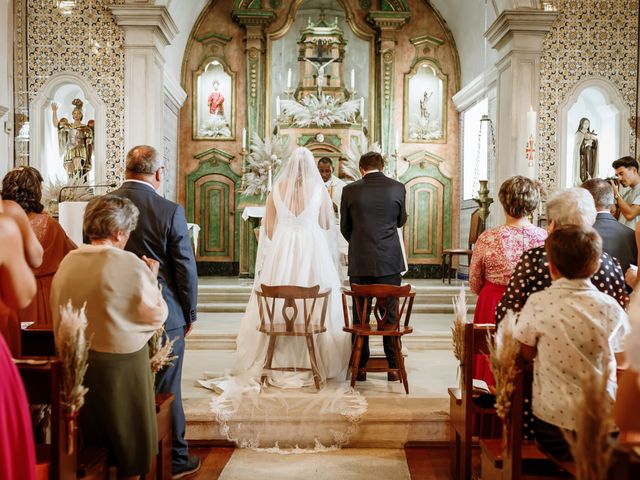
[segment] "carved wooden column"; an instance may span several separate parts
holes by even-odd
[[[557,16],[557,12],[523,10],[503,11],[488,29],[485,35],[491,46],[498,51],[499,58],[496,63],[497,77],[497,102],[496,185],[500,185],[502,181],[513,175],[535,176],[535,172],[528,164],[525,155],[525,148],[527,139],[526,124],[526,115],[530,107],[539,112],[539,87],[540,65],[543,43]],[[540,143],[535,138],[535,145]]]
[[[384,151],[388,153],[390,160],[393,152],[398,146],[393,144],[394,140],[393,131],[393,123],[395,104],[395,77],[396,33],[410,18],[410,12],[378,11],[372,11],[367,16],[367,21],[375,27],[377,31],[376,68],[376,95],[379,99],[376,110],[376,123],[377,127],[374,138],[378,139]],[[388,167],[393,171],[395,164]]]

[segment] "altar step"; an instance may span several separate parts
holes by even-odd
[[[233,313],[244,312],[252,290],[252,284],[226,284],[201,282],[198,289],[198,311],[214,313]],[[460,285],[452,285],[442,284],[436,281],[422,281],[415,281],[416,296],[413,308],[413,314],[453,314],[453,308],[452,299],[460,293]],[[465,287],[469,305],[469,313],[473,313],[475,309],[475,296]]]

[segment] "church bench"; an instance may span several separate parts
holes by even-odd
[[[33,324],[25,328],[21,329],[21,355],[25,357],[55,357],[56,355],[53,328],[52,326],[37,325]]]
[[[480,437],[498,436],[500,432],[494,408],[488,408],[478,405],[474,402],[473,385],[473,377],[475,370],[475,359],[478,354],[488,354],[487,335],[495,332],[495,325],[476,325],[469,323],[463,325],[464,356],[461,367],[461,386],[448,389],[450,404],[450,469],[453,480],[464,480],[471,478],[472,460],[472,449],[477,443],[474,439],[474,429]]]
[[[150,474],[141,476],[143,480],[170,480],[172,476],[171,471],[172,447],[172,419],[171,406],[175,398],[174,394],[166,393],[158,393],[155,398],[156,404],[157,436],[158,434],[158,453],[155,460],[152,464]]]

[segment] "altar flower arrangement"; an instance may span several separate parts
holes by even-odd
[[[488,344],[490,363],[490,367],[495,379],[495,395],[496,399],[495,403],[496,413],[503,423],[503,448],[506,448],[507,442],[507,421],[511,406],[511,401],[512,395],[515,389],[515,379],[517,372],[517,367],[516,363],[520,350],[520,344],[514,335],[516,316],[513,312],[509,311],[501,323],[499,329],[492,337],[489,333]]]
[[[256,133],[251,138],[250,153],[247,159],[246,174],[246,181],[247,187],[243,195],[258,195],[262,198],[268,194],[270,187],[270,180],[272,181],[283,162],[289,157],[291,153],[286,139],[274,135],[269,139],[262,140]]]
[[[382,155],[386,166],[387,162],[386,155],[382,154],[382,148],[380,144],[376,142],[369,144],[369,141],[365,134],[361,132],[358,142],[353,142],[348,147],[346,153],[347,161],[341,166],[345,175],[355,180],[359,180],[362,176],[359,170],[359,161],[361,156],[366,153],[371,151],[379,153]]]
[[[316,96],[311,94],[304,97],[301,104],[294,100],[282,100],[282,109],[285,116],[291,116],[293,126],[302,128],[314,125],[321,127],[328,127],[334,124],[353,122],[360,108],[360,100],[353,100],[340,102],[331,96],[326,95]]]
[[[178,337],[169,340],[166,330],[162,327],[155,331],[148,343],[149,347],[150,366],[153,375],[155,376],[159,371],[168,366],[171,366],[173,361],[177,359],[178,357],[172,354],[174,344]],[[165,337],[167,337],[166,342]]]
[[[610,366],[605,360],[601,375],[591,368],[581,376],[582,394],[571,399],[576,421],[576,430],[575,435],[571,432],[564,430],[563,433],[569,446],[576,465],[576,478],[582,480],[598,480],[607,478],[607,474],[613,452],[613,447],[609,441],[610,433],[616,429],[612,417],[612,406],[607,389],[607,384],[610,373]]]
[[[223,115],[213,115],[201,123],[199,129],[199,135],[203,137],[220,138],[218,137],[226,138],[231,137],[231,132],[226,119]]]
[[[70,300],[67,305],[60,308],[61,319],[55,330],[55,339],[56,349],[62,365],[62,402],[67,423],[67,454],[72,454],[74,450],[74,436],[77,417],[81,408],[84,404],[84,399],[88,390],[83,384],[84,377],[88,366],[87,362],[90,343],[85,336],[87,321],[85,313],[86,304],[79,310],[74,310]]]
[[[43,204],[50,215],[58,215],[58,200],[61,190],[67,187],[73,187],[63,191],[63,201],[87,201],[94,197],[89,184],[82,178],[72,177],[68,179],[62,179],[57,176],[54,180],[47,182],[43,190],[42,199],[43,197]]]

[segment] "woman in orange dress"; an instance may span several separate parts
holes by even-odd
[[[37,281],[37,293],[30,305],[18,311],[19,322],[33,322],[37,325],[46,326],[52,326],[52,321],[49,300],[51,283],[60,263],[68,252],[77,247],[68,237],[58,222],[49,215],[43,212],[44,208],[41,202],[42,194],[42,177],[38,170],[32,167],[19,167],[7,173],[2,182],[2,193],[3,199],[12,200],[19,204],[28,216],[32,228],[44,251],[42,264],[38,267],[32,269]]]

